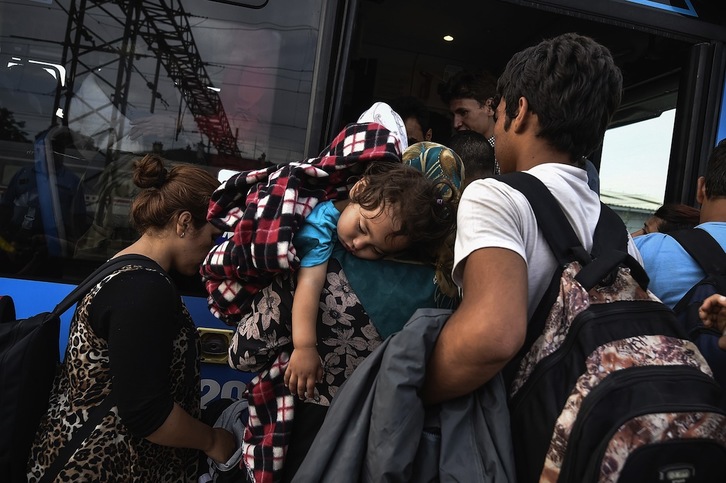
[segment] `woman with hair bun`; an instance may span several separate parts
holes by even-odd
[[[159,156],[147,155],[134,164],[133,181],[141,190],[133,201],[130,214],[132,226],[141,234],[137,241],[114,256],[114,260],[128,259],[128,263],[105,278],[80,300],[73,316],[65,359],[55,379],[48,410],[39,427],[28,464],[28,481],[35,482],[46,476],[61,481],[149,482],[158,481],[197,481],[197,463],[202,453],[218,462],[225,463],[237,448],[233,435],[224,429],[211,427],[200,421],[199,341],[196,328],[169,275],[170,270],[189,276],[198,273],[200,264],[221,232],[205,220],[210,198],[219,184],[213,176],[199,167],[181,164],[167,169]],[[113,398],[110,410],[103,409],[102,420],[60,466],[50,466],[78,429],[108,398]]]

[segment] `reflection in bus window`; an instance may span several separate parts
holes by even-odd
[[[35,163],[20,166],[11,177],[0,200],[0,235],[3,240],[3,249],[0,263],[19,273],[35,272],[41,269],[48,270],[56,266],[59,258],[72,254],[72,248],[76,239],[86,228],[86,207],[83,186],[79,177],[65,163],[65,158],[71,156],[73,143],[72,135],[68,129],[56,127],[38,135],[35,142]]]
[[[43,227],[43,257],[51,256],[58,266],[91,267],[131,243],[137,235],[129,227],[128,210],[135,190],[129,175],[134,158],[153,151],[170,161],[205,165],[214,173],[221,169],[242,170],[303,159],[309,126],[315,64],[321,44],[318,39],[324,0],[267,3],[262,9],[249,9],[232,3],[203,0],[147,0],[139,2],[88,2],[84,0],[59,0],[51,2],[20,2],[0,0],[0,192],[5,214],[0,220],[0,257],[16,259],[14,263],[0,263],[0,272],[64,278],[65,270],[51,274],[51,263],[21,263],[19,253],[30,259],[31,236],[25,237],[22,250],[17,250],[18,219],[33,220],[33,231]],[[70,140],[55,172],[59,195],[36,208],[14,199],[20,181],[35,180],[31,175],[47,156],[33,145],[39,134],[59,125]],[[72,210],[51,205],[65,202],[71,198]],[[31,202],[43,199],[26,193]]]
[[[96,194],[93,208],[94,216],[90,227],[77,241],[74,254],[76,258],[90,260],[105,261],[130,244],[136,239],[136,234],[130,225],[129,218],[130,208],[132,199],[138,191],[132,180],[133,162],[137,156],[122,156],[107,164],[98,177],[97,183],[93,187]]]
[[[669,110],[655,118],[608,130],[604,137],[600,170],[601,194],[602,200],[617,212],[625,222],[630,232],[635,231],[641,227],[646,219],[663,203],[668,169],[675,116],[675,110]]]

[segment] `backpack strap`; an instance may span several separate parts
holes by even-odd
[[[72,434],[72,438],[67,445],[63,446],[50,466],[40,479],[38,483],[48,483],[55,480],[58,474],[80,446],[90,435],[93,431],[113,407],[116,403],[115,392],[110,392],[101,403],[90,411],[88,420]]]
[[[71,457],[113,407],[116,403],[116,394],[112,390],[102,401],[99,405],[90,410],[88,419],[81,427],[74,431],[70,440],[59,452],[57,456],[38,482],[43,483],[53,481]],[[132,265],[138,265],[148,268],[159,269],[158,265],[150,259],[144,256],[135,254],[130,254],[111,259],[98,268],[81,283],[55,307],[52,313],[58,317],[76,303],[97,284],[113,272],[125,266]]]
[[[559,267],[573,261],[578,261],[583,268],[575,278],[587,291],[602,281],[617,267],[623,264],[630,268],[633,277],[644,290],[648,287],[649,279],[644,269],[627,251],[627,230],[619,216],[607,206],[601,203],[601,212],[593,236],[593,248],[591,254],[586,251],[566,217],[558,201],[545,185],[537,178],[527,172],[513,172],[496,178],[520,191],[527,199],[534,213],[538,225],[557,260]]]
[[[7,295],[0,295],[0,323],[10,322],[16,320],[16,314],[14,302],[11,296]]]
[[[705,230],[698,228],[679,230],[667,234],[680,244],[683,248],[698,264],[705,273],[710,276],[722,275],[726,274],[726,253],[718,242]]]
[[[82,282],[73,289],[53,310],[54,315],[59,316],[75,304],[98,283],[113,272],[125,266],[133,264],[151,268],[159,269],[158,265],[150,259],[144,256],[135,254],[130,254],[111,259],[102,265],[91,274]]]
[[[526,197],[534,213],[538,225],[559,265],[561,266],[574,260],[578,261],[583,265],[589,263],[591,258],[582,246],[582,244],[562,211],[558,202],[546,186],[538,179],[529,173],[521,172],[515,172],[497,176],[497,180],[505,183],[519,191]]]
[[[495,177],[500,181],[505,183],[521,192],[527,199],[535,215],[536,221],[557,261],[558,267],[548,288],[536,307],[535,311],[529,322],[525,341],[515,360],[521,359],[543,331],[546,319],[557,292],[561,270],[568,262],[577,261],[583,266],[575,279],[587,290],[607,279],[620,264],[628,265],[635,280],[645,289],[649,281],[645,270],[627,251],[627,230],[617,214],[601,203],[601,213],[593,237],[593,254],[600,255],[594,258],[583,246],[555,197],[539,179],[526,172],[514,172]]]

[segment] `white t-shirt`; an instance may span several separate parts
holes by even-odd
[[[524,259],[528,270],[528,317],[532,316],[537,304],[547,288],[556,268],[556,261],[538,227],[534,213],[524,195],[517,190],[493,178],[473,181],[463,192],[458,211],[457,230],[454,257],[453,280],[462,289],[463,262],[474,251],[481,248],[496,247],[512,250]],[[600,203],[598,195],[587,185],[587,172],[583,169],[559,163],[545,163],[526,171],[542,181],[555,196],[578,237],[588,251],[592,249],[593,235],[600,213]],[[640,255],[628,234],[628,251],[642,264]]]

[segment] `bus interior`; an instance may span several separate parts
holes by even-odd
[[[718,107],[723,106],[724,78],[724,58],[723,43],[726,38],[726,16],[717,11],[714,2],[591,2],[586,6],[581,2],[536,2],[514,1],[496,2],[436,1],[404,2],[385,0],[363,0],[352,40],[351,58],[344,97],[344,119],[349,120],[373,101],[410,95],[422,98],[441,124],[433,127],[434,139],[445,144],[450,132],[445,122],[451,117],[437,94],[437,86],[458,70],[487,71],[498,76],[513,54],[546,38],[567,32],[575,32],[592,37],[610,49],[623,75],[624,86],[622,102],[610,125],[603,146],[589,157],[600,170],[602,200],[617,211],[630,229],[640,227],[646,217],[665,201],[694,204],[696,177],[707,154],[726,134]],[[720,135],[715,133],[719,115],[721,119]],[[444,35],[454,38],[450,41],[443,40]]]

